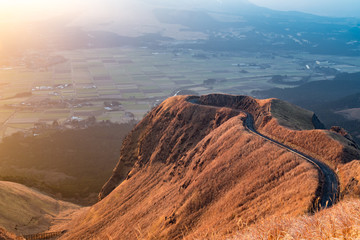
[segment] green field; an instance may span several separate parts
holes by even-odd
[[[30,128],[35,122],[57,120],[65,121],[73,116],[80,115],[90,116],[92,112],[100,120],[109,120],[117,122],[125,122],[131,120],[125,112],[134,113],[134,120],[139,121],[155,104],[182,89],[192,90],[200,94],[215,92],[238,94],[249,94],[254,90],[268,89],[274,87],[286,87],[282,85],[269,82],[272,75],[286,75],[293,80],[297,80],[312,74],[310,70],[305,68],[305,63],[313,64],[315,60],[321,62],[322,66],[335,68],[351,72],[356,71],[360,64],[360,58],[352,57],[329,56],[294,53],[289,57],[289,53],[279,53],[271,58],[257,53],[245,53],[209,52],[185,49],[176,53],[140,48],[114,48],[110,49],[83,49],[71,51],[54,52],[53,54],[65,57],[68,61],[43,69],[29,69],[23,66],[15,66],[11,69],[4,70],[0,69],[0,121],[2,125],[1,134],[6,135],[16,129],[13,124],[23,124],[24,128]],[[64,104],[60,106],[43,103],[51,101],[56,102],[78,100],[94,106],[92,108],[78,104]],[[123,106],[110,111],[104,108],[104,101],[119,101]],[[332,76],[314,74],[312,80],[331,79]],[[216,83],[209,85],[204,85],[204,80],[215,79]],[[26,97],[18,97],[18,93],[32,93]],[[51,111],[55,107],[57,111]]]

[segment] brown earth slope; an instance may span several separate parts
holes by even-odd
[[[258,100],[244,96],[216,95],[207,95],[195,100],[200,104],[192,103],[193,97],[178,96],[170,98],[154,109],[140,122],[124,141],[119,162],[114,171],[113,175],[100,193],[102,200],[68,225],[69,232],[62,239],[175,239],[232,235],[238,230],[267,217],[283,215],[295,216],[308,212],[318,194],[319,180],[318,170],[312,165],[296,155],[250,132],[244,125],[246,115],[238,110],[246,110],[254,116],[255,125],[257,130],[286,142],[288,138],[282,138],[281,131],[290,136],[294,135],[291,144],[334,164],[345,162],[356,158],[357,150],[346,140],[341,142],[331,138],[334,133],[338,139],[345,139],[340,134],[322,130],[314,130],[317,118],[301,109],[295,109],[291,117],[297,119],[296,125],[285,125],[292,121],[284,119],[287,111],[292,108],[277,100]],[[331,147],[331,156],[310,144],[317,145],[319,140],[327,142],[319,142],[323,147]]]
[[[59,218],[60,214],[69,214],[79,209],[80,207],[74,204],[54,199],[37,191],[20,184],[4,181],[0,181],[0,227],[2,227],[9,231],[13,232],[19,235],[34,234],[48,230],[50,226],[56,222],[62,222],[64,217],[63,216]]]

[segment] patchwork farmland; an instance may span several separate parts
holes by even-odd
[[[354,58],[334,57],[339,61],[330,63],[326,60],[328,56],[318,56],[302,54],[286,55],[243,53],[209,52],[189,49],[172,49],[168,51],[159,51],[146,48],[112,48],[110,49],[86,49],[46,53],[28,53],[27,61],[19,60],[11,66],[0,68],[0,136],[4,137],[16,132],[32,128],[37,123],[45,123],[50,124],[55,121],[62,122],[85,119],[94,115],[98,121],[107,120],[118,122],[138,121],[154,106],[166,98],[183,90],[193,93],[204,94],[212,92],[218,92],[236,94],[249,94],[254,90],[266,89],[277,86],[288,86],[289,82],[295,82],[311,75],[310,80],[331,79],[331,74],[316,73],[311,69],[314,62],[314,56],[318,60],[316,64],[326,67],[338,68],[348,72],[356,71],[356,66],[347,63],[354,62]],[[39,64],[39,59],[48,59],[50,55],[64,60],[52,65]],[[287,84],[270,81],[273,75],[286,75]]]

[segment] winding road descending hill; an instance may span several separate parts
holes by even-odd
[[[266,136],[260,133],[255,130],[253,122],[253,118],[251,114],[245,112],[247,116],[245,123],[246,128],[253,133],[287,150],[296,154],[302,158],[309,162],[318,168],[320,174],[323,182],[321,188],[321,193],[318,200],[314,204],[315,209],[324,208],[332,206],[337,201],[338,197],[338,189],[339,185],[337,176],[331,168],[322,162],[299,151],[295,149],[285,145]]]
[[[338,200],[339,194],[339,185],[337,176],[333,170],[328,166],[324,163],[297,150],[268,137],[260,133],[256,130],[254,126],[254,122],[253,118],[251,114],[245,111],[238,109],[234,109],[240,112],[245,113],[247,116],[244,124],[247,129],[254,134],[266,140],[299,156],[307,161],[313,165],[318,169],[320,176],[321,180],[320,185],[320,192],[313,204],[314,210],[317,210],[325,208],[330,207]],[[187,101],[194,104],[204,105],[195,98],[191,98]],[[215,108],[219,108],[219,106],[205,105],[206,106],[210,106]]]

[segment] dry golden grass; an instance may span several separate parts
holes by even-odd
[[[111,178],[104,187],[101,194],[104,199],[76,218],[67,227],[70,231],[61,239],[222,239],[235,235],[240,231],[245,231],[238,239],[274,239],[292,237],[288,222],[296,219],[294,227],[307,229],[304,220],[309,219],[320,219],[310,223],[316,229],[324,229],[320,220],[331,222],[342,218],[322,217],[321,212],[313,218],[306,216],[316,197],[316,192],[319,186],[319,176],[317,170],[303,159],[255,135],[244,128],[245,115],[235,109],[244,109],[252,114],[257,128],[265,134],[326,162],[335,169],[338,165],[342,184],[352,181],[344,177],[347,173],[356,174],[350,171],[357,163],[353,166],[342,164],[352,160],[359,151],[330,136],[336,134],[336,138],[344,138],[340,135],[322,130],[312,130],[298,131],[290,128],[310,128],[310,115],[307,111],[292,126],[283,122],[283,127],[271,113],[271,105],[274,100],[257,100],[249,97],[222,95],[202,96],[199,100],[203,105],[190,104],[183,96],[170,98],[152,111],[135,128],[125,140],[122,147],[120,160]],[[284,121],[286,112],[291,110],[291,105],[286,105],[284,110],[274,114]],[[301,115],[302,110],[294,109],[293,116]],[[314,229],[313,239],[321,239]]]
[[[269,137],[287,145],[300,151],[324,162],[335,169],[337,164],[340,163],[345,162],[344,156],[344,149],[343,145],[339,142],[331,138],[328,133],[324,130],[306,130],[300,131],[292,130],[283,126],[279,125],[276,119],[271,119],[264,127],[257,130],[260,132]]]
[[[271,99],[271,113],[273,117],[277,119],[280,125],[296,130],[309,130],[314,129],[314,125],[312,123],[312,118],[314,113],[308,110],[306,110],[290,103],[276,99]]]
[[[338,132],[330,130],[314,130],[312,113],[306,110],[277,99],[271,99],[259,100],[244,96],[216,95],[208,95],[200,97],[200,101],[205,104],[220,106],[226,106],[244,110],[251,113],[254,117],[255,124],[258,131],[267,136],[324,162],[337,172],[339,168],[344,170],[339,175],[340,189],[343,194],[347,194],[346,189],[348,184],[354,185],[358,186],[358,180],[349,182],[342,177],[346,175],[350,179],[357,179],[355,170],[350,172],[351,168],[344,168],[343,165],[352,161],[359,162],[353,159],[360,159],[360,152],[358,147],[351,141],[351,137],[346,136],[346,131],[340,129]]]
[[[343,198],[352,197],[360,197],[360,162],[359,160],[353,160],[352,162],[339,166],[338,170],[338,174],[340,181],[340,185],[341,189],[340,193]]]
[[[74,211],[80,208],[77,205],[57,200],[22,185],[15,183],[0,181],[0,226],[19,235],[26,234],[33,234],[47,230],[60,213],[67,211]]]
[[[110,237],[114,239],[190,239],[205,235],[220,236],[231,236],[246,225],[250,225],[275,214],[288,215],[300,215],[308,212],[312,205],[318,185],[318,174],[311,164],[291,153],[247,131],[242,124],[245,115],[231,109],[196,105],[186,102],[183,96],[171,99],[152,111],[132,132],[125,141],[122,148],[127,150],[127,154],[120,158],[124,163],[134,161],[135,166],[124,181],[107,197],[76,219],[68,226],[70,231],[61,239],[106,239]]]
[[[274,118],[268,121],[258,129],[262,133],[318,159],[323,161],[333,168],[334,170],[341,164],[349,162],[355,159],[360,159],[360,151],[351,141],[340,134],[333,131],[325,130],[311,130],[312,118],[312,113],[308,111],[279,100],[273,99],[271,102],[270,112]]]
[[[342,239],[353,240],[360,239],[360,200],[356,199],[353,199],[344,201],[329,209],[319,212],[312,216],[288,217],[284,217],[270,218],[262,221],[251,227],[246,229],[234,239],[239,239],[243,240],[247,239],[272,240],[279,240],[283,239],[290,240],[307,239],[311,240]]]
[[[339,163],[346,163],[356,159],[360,159],[360,151],[354,146],[352,142],[345,138],[341,134],[326,130],[309,130],[314,128],[312,125],[312,117],[311,112],[277,99],[271,99],[259,100],[246,96],[236,96],[216,94],[200,96],[199,100],[203,105],[224,106],[236,109],[244,110],[251,113],[254,118],[255,126],[259,132],[314,157],[327,163],[335,169]]]
[[[22,238],[18,238],[15,234],[11,233],[0,227],[0,240],[9,240],[24,239]]]

